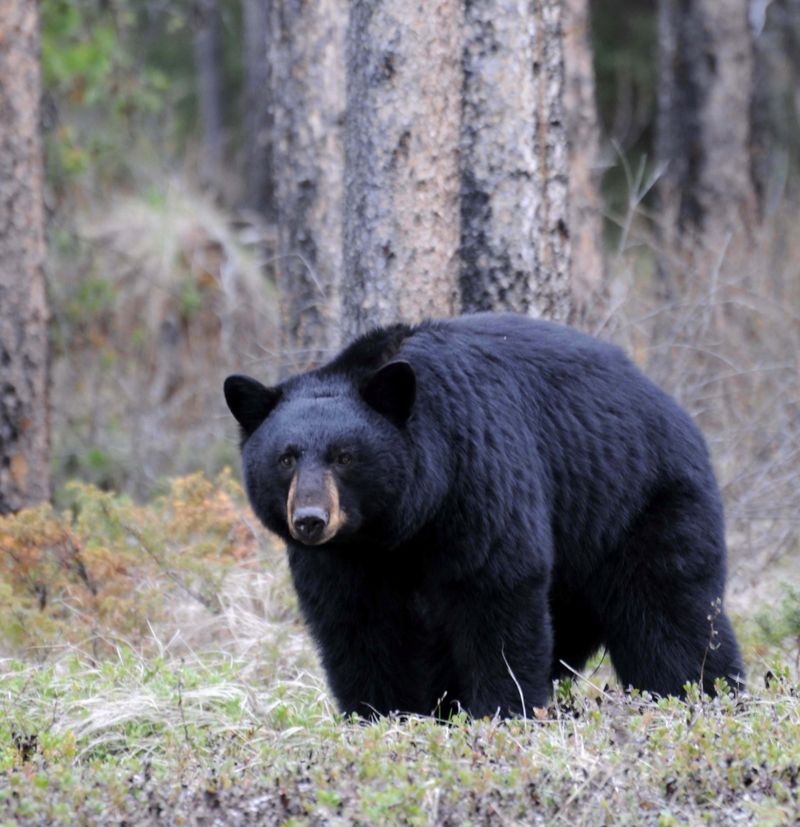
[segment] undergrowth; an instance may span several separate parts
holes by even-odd
[[[0,646],[0,822],[11,824],[137,823],[232,824],[608,824],[792,823],[800,813],[800,705],[796,666],[796,591],[739,624],[750,674],[749,695],[708,697],[691,687],[686,702],[625,693],[595,672],[557,685],[552,704],[527,721],[471,720],[462,714],[443,724],[424,718],[387,718],[372,724],[342,719],[332,704],[306,632],[301,626],[281,549],[255,525],[239,487],[226,473],[213,483],[198,475],[174,481],[164,493],[145,505],[83,485],[71,487],[65,511],[43,507],[0,520]]]
[[[213,483],[199,474],[172,481],[167,492],[146,506],[82,483],[69,483],[64,496],[70,505],[60,513],[48,504],[0,519],[0,625],[5,643],[28,652],[65,643],[90,647],[95,657],[121,638],[143,646],[153,625],[163,621],[175,605],[175,598],[189,598],[215,615],[223,611],[223,581],[237,562],[241,569],[258,565],[258,540],[241,506],[241,491],[226,472]]]

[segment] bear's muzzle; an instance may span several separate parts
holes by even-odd
[[[345,515],[340,506],[338,488],[332,473],[328,470],[310,468],[298,469],[291,481],[287,501],[287,520],[290,533],[293,538],[304,545],[315,546],[320,545],[332,539],[345,523]]]

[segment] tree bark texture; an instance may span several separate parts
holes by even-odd
[[[744,237],[757,218],[757,204],[751,164],[751,126],[750,109],[753,86],[753,52],[746,0],[659,0],[659,70],[657,156],[666,169],[660,187],[668,229],[683,233],[702,233],[706,246],[715,251],[732,234]]]
[[[285,360],[281,373],[312,367],[327,359],[340,342],[342,251],[342,206],[343,192],[345,88],[345,42],[349,4],[344,0],[275,0],[269,4],[268,48],[274,100],[274,169],[278,223],[277,279],[281,294],[282,349]]]
[[[244,52],[244,168],[245,204],[260,214],[268,222],[276,221],[272,143],[273,127],[273,93],[270,75],[270,64],[268,52],[268,11],[267,0],[243,0]]]
[[[280,230],[279,280],[284,298],[284,347],[294,356],[290,368],[315,364],[330,347],[377,324],[483,309],[511,310],[563,320],[570,315],[570,257],[567,136],[563,108],[562,6],[560,0],[367,0],[281,1],[273,4],[269,24],[272,85],[275,96],[274,158]],[[338,49],[348,9],[346,48],[346,83]],[[346,107],[343,186],[340,177],[341,125]],[[343,227],[337,220],[343,203]]]
[[[197,78],[197,92],[202,132],[202,145],[203,151],[201,177],[206,184],[216,190],[221,189],[223,164],[223,122],[221,108],[219,67],[219,12],[216,0],[197,0],[195,11],[194,49]]]
[[[448,316],[456,312],[459,236],[459,156],[462,0],[353,0],[347,41],[348,115],[346,132],[345,281],[343,294],[345,335],[352,336],[378,324],[396,320],[417,321],[426,316]]]
[[[17,510],[50,497],[47,330],[48,315],[44,271],[44,245],[43,176],[39,122],[40,73],[39,59],[38,3],[33,0],[4,0],[0,5],[0,514]]]
[[[570,316],[570,257],[568,199],[568,154],[563,102],[562,0],[473,0],[465,4],[463,60],[461,150],[461,293],[464,310],[511,310],[564,321]]]
[[[602,206],[600,191],[599,129],[595,96],[595,81],[590,33],[590,17],[589,0],[565,0],[563,9],[564,19],[564,104],[569,152],[568,224],[571,244],[572,320],[579,322],[595,316],[597,302],[602,304],[606,281],[603,245]]]
[[[754,51],[755,59],[753,107],[753,167],[759,201],[765,213],[776,206],[785,195],[787,185],[796,187],[800,180],[800,142],[796,139],[800,120],[800,0],[751,0],[751,26],[754,31]]]

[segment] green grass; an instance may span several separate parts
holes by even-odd
[[[135,635],[139,622],[116,634],[110,624],[125,621],[104,607],[84,641],[66,632],[71,615],[56,603],[45,626],[21,647],[18,628],[0,663],[0,824],[453,824],[790,824],[800,817],[800,698],[795,661],[797,638],[792,593],[765,613],[738,623],[749,665],[750,695],[704,698],[694,689],[686,702],[627,695],[605,685],[608,666],[558,687],[553,704],[528,721],[470,720],[463,716],[444,724],[421,718],[388,718],[373,724],[343,719],[335,711],[307,635],[299,621],[283,555],[253,527],[251,516],[243,509],[241,520],[259,536],[257,556],[237,560],[233,551],[218,559],[236,560],[213,574],[219,589],[214,601],[193,601],[185,579],[197,571],[192,549],[206,546],[221,524],[247,549],[254,535],[239,534],[226,500],[213,520],[180,486],[171,500],[123,516],[140,526],[175,512],[191,543],[142,551],[141,571],[155,577],[154,554],[168,556],[170,577],[161,579],[163,602],[144,635]],[[70,530],[79,555],[92,544],[77,521]],[[7,529],[16,550],[32,535]],[[49,571],[40,560],[25,570],[38,576]],[[55,543],[59,536],[49,519],[41,524]],[[130,578],[138,560],[130,555],[124,575]],[[64,594],[83,599],[67,580]],[[61,622],[63,633],[41,643]],[[131,612],[152,605],[131,600]],[[209,491],[201,489],[196,502],[205,503]]]
[[[58,824],[122,822],[233,823],[244,813],[267,823],[468,824],[498,823],[675,824],[725,823],[788,824],[800,815],[800,699],[788,668],[772,667],[767,687],[761,674],[752,674],[753,695],[705,699],[694,693],[687,702],[624,695],[581,682],[559,686],[558,701],[531,721],[470,721],[464,716],[444,725],[428,719],[386,719],[374,724],[343,720],[336,714],[318,672],[297,670],[290,677],[234,652],[144,656],[121,646],[116,656],[99,663],[73,650],[39,665],[11,658],[0,662],[0,819],[5,823]]]

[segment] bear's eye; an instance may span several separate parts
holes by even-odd
[[[284,468],[291,468],[295,462],[295,458],[294,454],[290,452],[287,452],[279,456],[278,461],[279,465]]]
[[[343,466],[348,465],[352,462],[352,455],[348,452],[344,451],[339,453],[336,457],[336,463]]]

